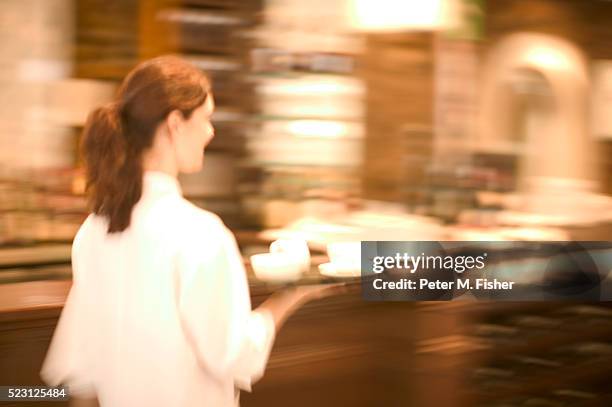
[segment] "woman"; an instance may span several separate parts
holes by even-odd
[[[140,64],[126,77],[120,88],[115,102],[94,111],[88,119],[84,132],[83,146],[88,190],[92,212],[75,237],[72,250],[73,284],[41,372],[43,379],[50,385],[67,384],[73,399],[97,398],[101,406],[125,407],[146,406],[228,406],[237,404],[237,388],[250,390],[252,383],[262,376],[276,332],[286,317],[305,301],[322,296],[326,289],[319,287],[298,288],[274,295],[252,312],[245,270],[234,237],[217,216],[194,206],[182,197],[176,175],[200,171],[204,149],[215,135],[211,122],[214,104],[209,81],[197,68],[176,57],[160,57]]]

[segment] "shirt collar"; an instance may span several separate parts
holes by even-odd
[[[174,177],[166,173],[157,171],[145,171],[143,181],[143,195],[164,195],[169,194],[182,195],[182,191],[178,180]]]

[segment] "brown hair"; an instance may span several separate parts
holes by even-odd
[[[119,89],[114,102],[98,108],[91,113],[86,122],[83,135],[82,148],[86,170],[86,186],[92,212],[107,218],[109,222],[108,233],[121,232],[129,226],[133,207],[140,199],[142,192],[143,173],[142,160],[143,152],[152,146],[157,127],[171,111],[178,110],[188,119],[194,110],[204,103],[209,93],[209,81],[202,71],[189,63],[177,57],[163,56],[140,63],[126,76]]]

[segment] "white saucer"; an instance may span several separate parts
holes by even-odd
[[[320,274],[325,276],[337,278],[353,278],[361,276],[361,270],[357,268],[351,267],[347,267],[343,265],[338,265],[330,262],[319,265],[319,270]]]

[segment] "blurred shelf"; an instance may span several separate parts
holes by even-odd
[[[47,281],[52,280],[70,280],[72,277],[71,265],[57,265],[55,266],[46,266],[26,268],[18,268],[0,269],[0,284],[9,284],[32,281],[39,281],[43,280]]]
[[[26,265],[48,264],[69,263],[71,258],[71,243],[63,244],[49,244],[21,247],[0,247],[0,267],[6,267]]]
[[[183,0],[182,2],[185,6],[200,7],[207,7],[227,9],[233,9],[237,8],[245,2],[244,0]]]

